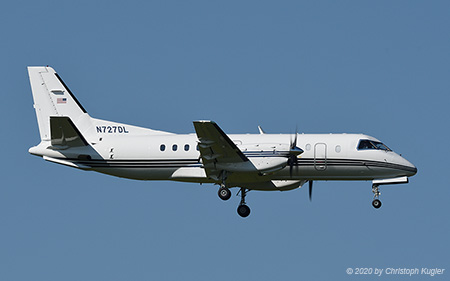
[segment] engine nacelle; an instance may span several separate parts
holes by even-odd
[[[257,157],[255,158],[251,158],[249,159],[258,171],[258,172],[267,173],[275,172],[280,170],[287,166],[287,159],[284,157]]]
[[[268,173],[277,171],[283,169],[287,164],[287,158],[283,157],[254,157],[248,159],[251,161],[236,163],[217,163],[216,166],[217,169],[223,170],[231,172],[249,172]]]

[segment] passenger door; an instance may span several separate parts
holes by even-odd
[[[327,145],[324,143],[316,143],[314,149],[314,165],[315,169],[319,171],[323,171],[327,169]]]

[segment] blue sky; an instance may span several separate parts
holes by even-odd
[[[134,1],[14,1],[1,5],[0,22],[2,69],[1,121],[3,156],[0,195],[0,280],[394,280],[400,276],[348,276],[345,269],[360,267],[383,268],[443,268],[450,271],[448,166],[445,159],[449,156],[448,139],[450,68],[449,3],[444,1]],[[247,201],[253,213],[244,220],[235,213],[239,197],[223,203],[218,197],[216,186],[169,182],[138,182],[58,166],[28,154],[28,148],[40,142],[26,69],[27,65],[51,65],[57,70],[91,116],[180,133],[194,132],[192,120],[213,119],[228,133],[257,133],[258,124],[270,133],[292,133],[296,126],[303,133],[364,133],[375,136],[416,165],[420,172],[406,185],[382,187],[383,208],[376,210],[371,207],[371,182],[316,182],[312,202],[308,202],[307,188],[286,192],[250,192]],[[409,280],[428,280],[430,276],[404,277]],[[433,280],[448,280],[448,271]]]

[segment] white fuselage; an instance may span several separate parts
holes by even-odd
[[[284,164],[292,136],[285,134],[252,134],[234,135],[230,134],[229,137],[252,163],[262,163],[269,165],[273,160],[276,165],[282,164],[281,168],[263,173],[232,172],[228,179],[228,184],[233,187],[243,183],[250,184],[251,189],[268,190],[274,189],[258,183],[270,180],[300,181],[317,180],[370,180],[414,175],[417,170],[412,164],[396,153],[390,150],[366,149],[358,149],[358,143],[362,140],[379,141],[371,136],[359,134],[298,134],[297,146],[304,150],[292,170]],[[200,154],[197,149],[198,139],[196,134],[179,135],[175,134],[147,135],[110,135],[106,134],[99,134],[98,142],[90,146],[56,150],[47,149],[48,144],[42,143],[38,146],[30,149],[30,153],[55,159],[60,159],[62,164],[72,163],[75,167],[126,178],[141,180],[169,180],[204,183],[219,183],[214,179],[208,178],[204,170]]]

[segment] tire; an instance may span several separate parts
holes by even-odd
[[[373,207],[377,209],[381,207],[382,204],[380,200],[376,199],[372,202]]]
[[[237,211],[240,216],[245,218],[245,217],[249,216],[250,212],[250,208],[246,205],[240,205],[239,207],[238,205]]]
[[[227,188],[225,187],[221,187],[220,189],[219,187],[218,194],[219,198],[225,201],[229,199],[230,199],[231,195],[231,191]]]

